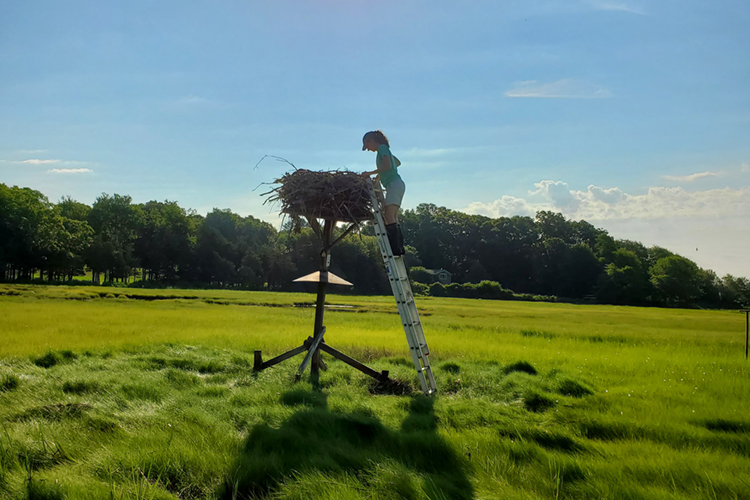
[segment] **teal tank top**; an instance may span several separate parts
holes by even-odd
[[[398,173],[393,156],[388,146],[384,144],[378,146],[376,157],[376,168],[379,168],[381,159],[382,157],[386,156],[390,158],[391,168],[389,171],[379,172],[380,181],[385,188],[396,179],[401,179]]]

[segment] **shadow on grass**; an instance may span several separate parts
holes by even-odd
[[[437,433],[437,419],[434,413],[434,400],[421,395],[411,398],[408,415],[402,423],[400,431],[389,429],[368,413],[341,413],[329,411],[326,394],[316,391],[294,390],[281,395],[281,404],[301,408],[277,429],[264,424],[256,425],[252,430],[240,455],[232,466],[231,476],[220,492],[221,499],[264,498],[272,495],[284,481],[306,473],[343,474],[363,479],[363,488],[367,488],[367,478],[376,464],[391,461],[423,478],[424,493],[431,498],[467,500],[473,498],[473,489],[466,472],[466,463]],[[413,492],[402,498],[418,498],[417,492]]]

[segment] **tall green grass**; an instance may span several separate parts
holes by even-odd
[[[329,297],[329,303],[355,306],[326,312],[327,342],[400,379],[408,394],[384,395],[366,377],[329,357],[319,386],[305,380],[293,384],[298,358],[257,374],[252,371],[252,349],[263,348],[265,357],[298,345],[311,333],[313,309],[293,305],[313,302],[309,295],[204,291],[140,291],[151,299],[118,297],[119,290],[2,286],[0,301],[0,498],[354,498],[361,499],[518,498],[750,498],[750,418],[747,412],[750,383],[742,346],[744,318],[738,313],[445,299],[419,300],[440,391],[435,399],[421,397],[391,297]]]

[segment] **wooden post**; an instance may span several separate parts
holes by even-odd
[[[750,309],[740,309],[739,312],[744,312],[746,316],[745,321],[745,359],[748,360],[748,353],[750,345]]]
[[[323,249],[320,254],[321,258],[320,267],[321,278],[317,286],[317,293],[316,308],[313,338],[316,341],[323,331],[324,307],[325,304],[326,290],[328,283],[327,279],[322,279],[324,275],[327,276],[329,265],[329,254],[333,229],[335,226],[335,222],[326,218],[322,234]],[[319,371],[321,366],[320,355],[320,351],[316,349],[313,355],[311,363],[311,374],[314,380],[319,376]],[[314,343],[317,347],[318,342]]]

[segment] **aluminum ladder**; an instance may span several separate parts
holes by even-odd
[[[383,193],[379,181],[367,180],[376,223],[374,227],[377,241],[405,332],[410,351],[423,393],[427,395],[434,395],[437,390],[433,373],[430,365],[428,348],[408,277],[403,256],[394,256],[391,247],[385,226],[383,214]]]

